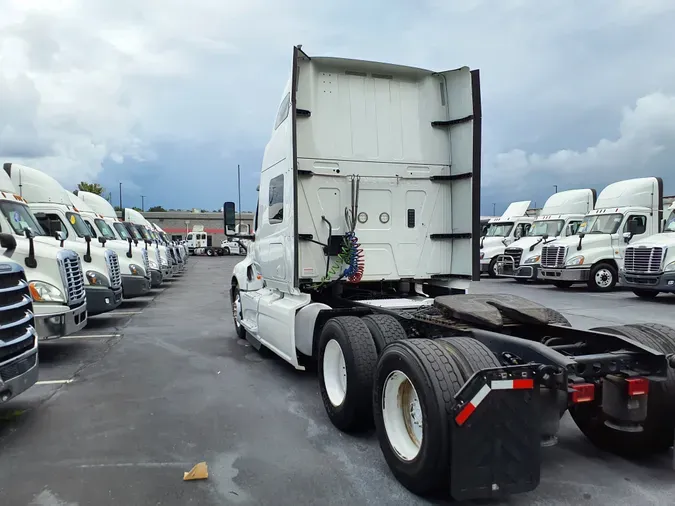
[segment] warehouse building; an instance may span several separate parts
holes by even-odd
[[[204,227],[205,232],[212,236],[212,244],[219,245],[225,237],[224,230],[224,218],[223,213],[217,212],[199,212],[177,211],[168,211],[166,212],[146,212],[142,213],[145,218],[152,223],[156,224],[174,239],[185,239],[187,233],[191,231],[195,225]],[[252,233],[254,216],[253,212],[243,212],[236,215],[237,228],[241,233],[246,234]],[[122,218],[121,213],[118,212],[118,216]]]

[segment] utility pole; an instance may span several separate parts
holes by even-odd
[[[559,192],[558,191],[558,185],[553,185],[555,189],[555,193]]]
[[[493,203],[493,216],[496,216],[496,203]]]
[[[145,196],[143,195],[141,195],[142,202],[142,206],[141,206],[143,213],[144,211],[144,200]]]
[[[239,232],[240,234],[242,229],[241,224],[241,211],[242,213],[241,204],[241,197],[240,176],[240,166],[239,163],[237,167],[238,173],[238,204],[239,228]]]
[[[122,202],[122,182],[120,182],[119,185],[119,206],[121,211],[123,211]]]

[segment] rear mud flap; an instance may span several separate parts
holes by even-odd
[[[435,306],[450,317],[464,321],[497,328],[503,326],[502,314],[515,322],[530,324],[548,324],[549,319],[546,307],[524,298],[508,294],[495,294],[483,295],[462,294],[436,297],[434,301]]]
[[[458,501],[471,499],[492,498],[530,491],[538,486],[540,479],[541,453],[541,421],[539,399],[539,386],[535,380],[531,370],[526,367],[517,366],[498,369],[488,369],[475,373],[457,395],[458,404],[453,422],[451,441],[451,496]]]

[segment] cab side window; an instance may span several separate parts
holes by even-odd
[[[271,179],[269,189],[269,223],[274,224],[283,223],[284,186],[284,175],[282,174]]]
[[[566,235],[567,236],[576,235],[581,223],[581,221],[570,221],[567,226]]]
[[[91,234],[92,238],[97,238],[97,235],[95,230],[93,226],[88,220],[84,220],[86,225],[89,230],[90,234]]]
[[[36,213],[36,217],[38,222],[45,232],[47,234],[53,237],[56,232],[61,231],[65,233],[66,237],[68,237],[68,230],[67,228],[58,215],[51,213]]]
[[[525,236],[529,230],[530,228],[530,224],[528,223],[522,223],[518,224],[514,232],[514,236],[516,239],[520,239],[520,238]]]
[[[290,108],[290,93],[287,93],[279,107],[274,129],[276,130],[285,120],[288,116]]]
[[[630,232],[634,235],[640,235],[645,233],[646,231],[647,218],[643,215],[632,215],[628,217],[628,218],[624,226],[623,233]]]

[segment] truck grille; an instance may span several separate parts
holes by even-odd
[[[653,247],[636,246],[632,247],[627,247],[625,253],[624,266],[625,272],[638,273],[657,273],[661,271],[661,267],[664,251],[662,247]]]
[[[507,248],[505,251],[505,255],[513,258],[514,265],[513,266],[514,268],[519,266],[522,257],[523,249],[521,248]]]
[[[23,269],[15,264],[0,263],[0,365],[34,348],[36,337],[34,325],[33,303]],[[0,376],[4,382],[17,376],[11,369],[12,363],[4,367],[0,367]]]
[[[143,266],[147,277],[148,276],[149,276],[150,269],[149,264],[149,260],[148,253],[147,249],[141,249],[141,254],[143,262]]]
[[[84,277],[82,271],[80,258],[74,251],[61,249],[57,254],[57,260],[61,273],[64,286],[67,292],[67,302],[70,307],[81,302],[85,299]]]
[[[119,258],[116,252],[109,250],[105,250],[105,257],[109,273],[111,286],[113,288],[118,288],[122,285],[121,271],[119,263]]]
[[[567,247],[563,246],[545,246],[542,248],[541,259],[541,263],[542,267],[556,268],[557,267],[564,267],[565,258],[567,251]]]

